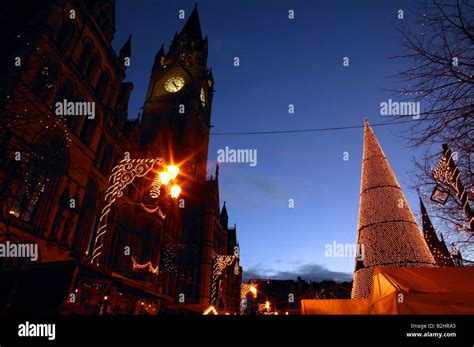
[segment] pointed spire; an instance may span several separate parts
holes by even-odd
[[[404,266],[434,266],[435,262],[424,240],[418,225],[387,159],[369,123],[366,118],[364,129],[364,140],[358,230],[358,242],[361,246],[362,252],[357,256],[352,294],[352,298],[363,298],[369,296],[371,288],[373,271],[375,267]]]
[[[164,56],[165,54],[164,48],[164,44],[163,42],[159,50],[156,55],[157,56]]]
[[[220,220],[221,224],[224,229],[228,229],[228,215],[226,207],[226,202],[224,201],[223,207],[221,212],[220,215]]]
[[[436,233],[428,214],[420,194],[419,198],[420,202],[420,207],[422,219],[423,231],[423,235],[426,242],[438,266],[442,267],[451,266],[455,266],[452,260],[449,252],[444,242],[444,240],[441,235],[442,242],[439,240]]]
[[[165,55],[164,45],[162,42],[162,44],[155,56],[154,62],[153,69],[160,68],[162,67],[162,61]]]
[[[131,56],[131,43],[132,35],[129,35],[129,37],[125,43],[120,50],[119,55],[120,58],[122,59],[126,57],[130,58]]]
[[[189,37],[192,38],[197,38],[202,40],[202,34],[199,16],[197,6],[195,3],[195,7],[183,28],[180,34],[180,35],[185,34]]]
[[[223,207],[221,213],[221,217],[225,217],[228,218],[228,215],[226,207],[226,202],[224,201]]]

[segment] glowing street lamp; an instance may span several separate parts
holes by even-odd
[[[265,303],[265,309],[268,311],[270,311],[270,303],[271,302],[267,301]]]
[[[175,183],[170,189],[170,194],[173,199],[174,199],[178,198],[181,192],[181,188],[177,185]]]
[[[167,185],[170,181],[172,179],[172,175],[167,171],[164,171],[159,173],[160,180],[163,185]]]
[[[174,166],[167,166],[167,170],[170,175],[171,175],[172,179],[175,179],[177,176],[179,172],[180,171],[178,167]]]
[[[257,291],[256,287],[252,285],[249,290],[252,294],[254,298],[257,298]]]

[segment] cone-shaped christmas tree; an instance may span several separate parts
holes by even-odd
[[[382,150],[367,120],[365,122],[363,156],[358,229],[358,243],[363,246],[362,260],[357,259],[352,292],[352,298],[364,298],[370,295],[373,271],[377,267],[435,266],[435,261],[425,241],[389,163]]]
[[[424,204],[420,195],[420,206],[422,218],[423,230],[423,234],[429,248],[435,260],[437,265],[441,267],[447,267],[454,266],[453,260],[452,260],[449,252],[445,244],[444,240],[439,240],[427,212]]]

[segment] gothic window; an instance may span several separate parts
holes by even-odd
[[[102,99],[103,102],[104,100],[106,94],[108,83],[109,85],[109,78],[107,72],[102,72],[102,73],[100,76],[96,86],[96,93],[99,99]]]
[[[59,181],[65,171],[67,156],[66,148],[63,142],[59,138],[49,136],[42,136],[37,143],[32,146],[30,157],[27,168],[23,176],[10,212],[10,214],[28,223],[34,224],[40,216],[44,218],[47,213],[52,210],[51,202],[54,200],[54,194]]]
[[[75,28],[71,20],[67,20],[63,22],[57,35],[57,39],[56,41],[59,48],[62,52],[67,52],[67,51],[73,40],[75,35]]]
[[[104,150],[102,156],[99,166],[100,171],[106,176],[110,175],[111,168],[112,170],[111,166],[113,162],[113,152],[112,148],[110,144],[108,144]]]
[[[90,43],[86,43],[82,51],[78,62],[78,66],[81,71],[84,72],[88,61],[91,56],[92,48]]]
[[[96,53],[93,53],[88,62],[87,67],[85,71],[85,74],[88,79],[92,79],[94,73],[98,65],[98,57]]]
[[[79,221],[74,241],[74,249],[80,254],[87,253],[90,257],[92,250],[93,244],[98,221],[97,215],[98,211],[99,192],[98,191],[97,186],[92,178],[89,178],[84,199],[80,213]]]
[[[80,121],[82,117],[78,116],[73,116],[69,115],[66,120],[68,127],[75,132],[77,132],[79,128],[80,124]],[[84,100],[84,98],[80,96],[75,96],[77,97],[73,97],[73,101],[76,102],[83,102]]]
[[[95,133],[96,127],[96,118],[92,119],[90,119],[86,117],[84,117],[84,121],[82,125],[82,128],[80,133],[80,137],[84,143],[88,145],[91,143]]]
[[[50,94],[53,89],[58,76],[58,69],[56,64],[51,60],[42,65],[33,80],[31,84],[31,92],[43,101],[47,100]]]

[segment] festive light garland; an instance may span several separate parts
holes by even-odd
[[[211,313],[215,315],[218,315],[218,313],[214,306],[212,305],[210,305],[203,313],[203,315],[209,315],[209,313]]]
[[[163,269],[166,269],[170,274],[175,275],[179,275],[179,272],[177,266],[177,251],[180,250],[184,249],[184,244],[179,244],[175,246],[168,246],[163,248],[162,253],[161,265]]]
[[[150,196],[155,199],[159,197],[160,195],[160,191],[161,183],[159,174],[156,174],[154,179],[153,182],[152,187],[150,191]]]
[[[132,267],[133,271],[136,271],[136,269],[143,269],[148,268],[148,271],[154,274],[158,274],[159,266],[153,267],[153,265],[151,261],[148,261],[148,262],[144,264],[140,264],[137,262],[136,261],[134,257],[133,256],[131,257],[132,261]]]
[[[449,148],[447,144],[443,144],[443,153],[439,163],[432,172],[433,179],[438,183],[453,190],[460,201],[467,218],[470,225],[471,232],[474,232],[474,214],[470,208],[468,195],[461,181],[461,173],[457,165],[454,160],[452,151]]]
[[[238,261],[238,256],[234,255],[216,255],[214,258],[213,274],[212,278],[211,293],[211,304],[215,304],[217,300],[217,281],[222,272],[226,267],[231,265],[235,259]]]
[[[100,256],[102,252],[104,237],[107,231],[107,217],[110,213],[111,207],[117,199],[123,195],[123,190],[137,177],[142,177],[148,174],[153,168],[156,165],[162,166],[163,162],[161,158],[156,158],[154,159],[123,159],[118,165],[113,168],[112,173],[109,179],[110,184],[106,192],[105,200],[106,204],[99,219],[99,224],[93,250],[91,262],[98,264]]]

